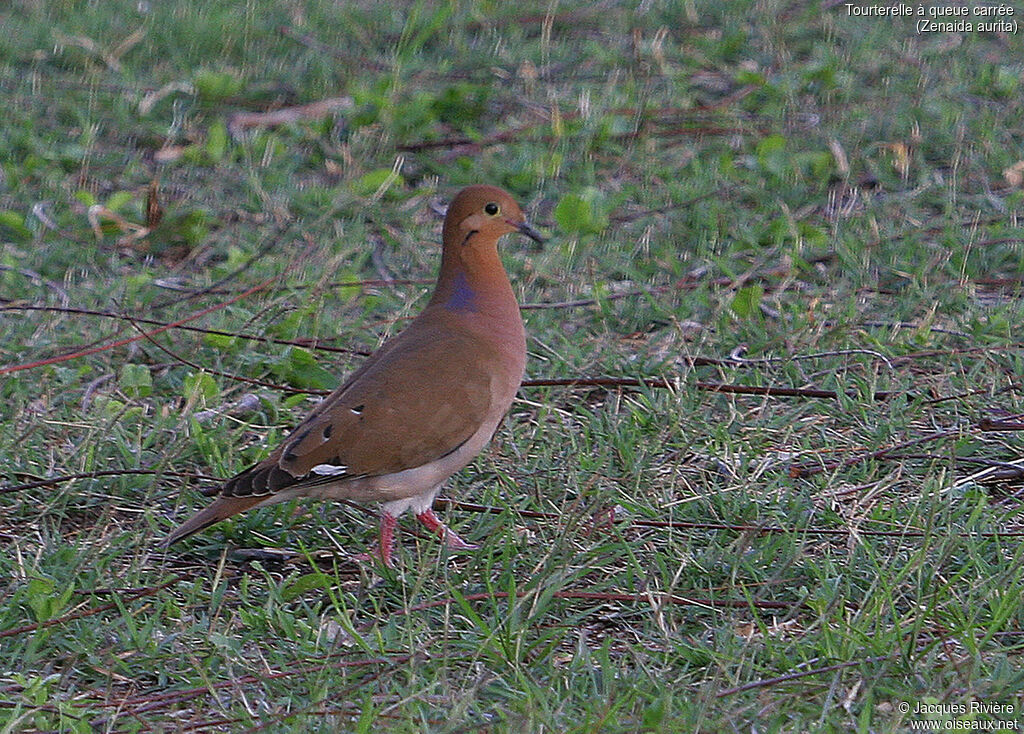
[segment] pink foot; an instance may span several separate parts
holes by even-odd
[[[432,532],[442,537],[450,548],[462,550],[476,550],[479,546],[465,541],[438,519],[430,508],[424,512],[416,515],[417,520]]]
[[[588,536],[595,531],[607,531],[613,528],[616,521],[616,505],[612,507],[598,512],[593,516],[590,528],[584,534]]]
[[[380,521],[379,540],[375,550],[355,556],[355,561],[366,561],[379,559],[386,567],[393,568],[392,556],[395,544],[395,532],[397,524],[397,518],[383,511]]]

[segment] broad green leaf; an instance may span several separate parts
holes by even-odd
[[[32,236],[32,232],[25,224],[25,217],[16,212],[8,210],[0,210],[0,237],[5,235],[19,241],[25,241],[30,240]]]
[[[404,178],[399,174],[394,174],[392,168],[378,168],[351,182],[351,189],[354,194],[365,197],[374,195],[381,187],[387,184],[385,191],[391,191],[405,186]],[[393,175],[395,180],[388,183]]]
[[[786,150],[786,139],[779,135],[770,135],[759,142],[756,149],[758,164],[762,170],[777,176],[783,176],[789,168],[789,162]]]
[[[759,314],[759,308],[763,294],[763,288],[759,285],[753,285],[742,288],[738,291],[731,304],[732,311],[739,317],[745,319],[753,318]]]
[[[597,234],[607,227],[609,221],[602,194],[596,188],[588,187],[580,192],[564,195],[555,208],[554,215],[557,224],[562,231],[569,234]]]
[[[119,385],[122,391],[130,397],[148,397],[152,392],[152,378],[149,368],[144,365],[128,363],[123,366],[120,374]]]
[[[216,101],[239,94],[244,86],[243,81],[231,72],[220,72],[208,70],[199,70],[192,79],[197,95],[203,100],[209,102]]]
[[[219,120],[211,125],[208,131],[205,146],[205,151],[210,160],[216,163],[221,161],[226,153],[229,142],[228,132],[226,126],[223,121]]]
[[[65,583],[58,584],[54,579],[44,576],[35,576],[29,581],[27,589],[28,602],[38,622],[43,622],[55,618],[65,608],[73,593],[73,586]]]
[[[220,392],[219,387],[215,379],[209,374],[205,372],[198,372],[186,376],[183,381],[183,395],[186,400],[190,402],[204,401],[208,402],[212,401],[219,396]]]
[[[133,194],[128,191],[116,191],[108,197],[105,205],[107,209],[113,212],[117,212],[133,199]]]
[[[336,377],[329,371],[318,365],[312,353],[305,349],[298,347],[289,347],[283,355],[271,365],[271,369],[277,377],[293,387],[320,389],[330,389],[336,386],[337,382]]]

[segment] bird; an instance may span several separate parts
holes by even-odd
[[[448,478],[468,464],[491,439],[518,391],[526,366],[526,334],[515,295],[497,249],[498,239],[516,231],[542,244],[544,238],[530,225],[513,196],[499,187],[474,184],[459,191],[449,205],[443,222],[441,263],[434,291],[424,310],[401,332],[383,343],[333,392],[319,403],[265,459],[202,493],[216,498],[161,541],[165,548],[222,520],[244,511],[298,498],[346,500],[381,504],[377,556],[387,566],[392,566],[398,516],[410,509],[420,523],[455,549],[474,549],[435,515],[431,504]]]

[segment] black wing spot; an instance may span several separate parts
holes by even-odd
[[[268,472],[267,481],[267,485],[270,492],[275,493],[295,483],[294,477],[290,474],[275,466]]]
[[[323,428],[323,437],[325,440],[330,438],[332,434],[333,430],[333,425],[329,423]]]
[[[350,409],[352,413],[359,415],[363,412],[365,408],[365,404],[360,404],[355,406]]]
[[[289,446],[297,446],[307,438],[311,429],[306,429],[306,430],[295,435],[288,443]],[[292,450],[290,449],[284,453],[282,459],[286,462],[290,462],[296,460],[299,456]]]

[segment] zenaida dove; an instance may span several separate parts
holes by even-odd
[[[162,543],[166,546],[244,510],[302,497],[381,502],[379,554],[384,563],[390,566],[397,518],[410,507],[422,524],[458,549],[474,548],[436,518],[431,504],[445,481],[482,450],[509,408],[523,376],[526,361],[525,332],[515,297],[497,251],[497,241],[505,234],[518,231],[540,242],[540,235],[527,223],[519,206],[507,192],[492,186],[477,185],[464,188],[451,202],[444,221],[442,262],[435,290],[425,309],[405,330],[382,345],[344,383],[317,406],[268,457],[204,494],[218,496],[212,503],[172,532]]]

